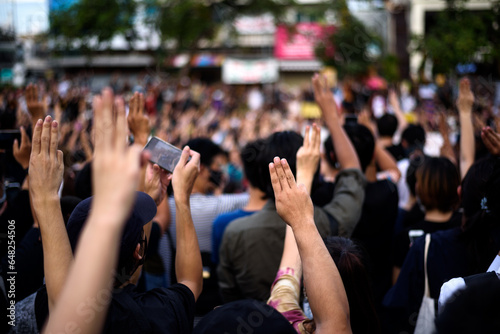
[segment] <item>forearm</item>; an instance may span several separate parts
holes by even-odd
[[[333,145],[336,157],[342,169],[355,168],[360,169],[360,165],[358,157],[354,148],[347,135],[342,127],[339,122],[338,117],[330,115],[326,120],[327,125],[329,130],[332,137]]]
[[[390,172],[392,177],[393,176],[396,178],[391,181],[397,183],[401,175],[401,174],[397,166],[396,160],[392,156],[385,148],[383,148],[381,144],[377,143],[375,147],[375,160],[380,169],[380,170]]]
[[[197,237],[190,210],[189,199],[182,199],[176,198],[176,233],[177,247],[175,263],[176,277],[178,282],[185,284],[189,287],[197,299],[201,292],[203,283],[202,274],[202,260]]]
[[[346,333],[350,332],[350,323],[349,306],[342,279],[333,260],[315,226],[313,220],[301,225],[293,231],[296,239],[300,256],[303,261],[303,269],[304,283],[319,334],[321,329],[331,331],[337,333]]]
[[[85,226],[81,236],[74,264],[63,287],[60,299],[50,316],[45,332],[50,333],[64,332],[68,322],[73,322],[81,333],[95,333],[100,332],[108,309],[107,305],[111,299],[111,291],[113,280],[113,273],[118,261],[118,251],[122,225],[109,223],[115,218],[110,216],[108,220],[96,215],[90,217]],[[88,321],[87,312],[82,312],[82,304],[87,309],[95,310],[93,321]]]
[[[474,161],[475,149],[475,144],[474,133],[471,115],[471,112],[464,112],[460,111],[460,128],[461,132],[460,137],[460,167],[462,180],[464,178],[468,170]]]
[[[49,307],[53,307],[57,301],[68,274],[73,257],[72,252],[61,211],[60,202],[59,197],[55,194],[41,198],[33,197],[33,205],[40,228],[44,257],[44,268],[47,290],[49,301]]]

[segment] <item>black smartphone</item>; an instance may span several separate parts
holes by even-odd
[[[182,150],[156,137],[152,137],[145,146],[144,150],[148,150],[151,154],[150,162],[157,164],[162,168],[171,173],[172,173],[179,160],[181,156]]]
[[[17,139],[19,144],[21,139],[21,134],[20,130],[0,130],[0,148],[1,150],[12,151],[13,145],[14,140]]]

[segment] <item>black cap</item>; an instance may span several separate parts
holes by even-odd
[[[210,334],[231,333],[276,334],[297,334],[291,323],[276,310],[270,306],[255,300],[241,300],[226,304],[213,310],[204,317],[193,330],[193,334]]]
[[[141,233],[143,226],[152,220],[156,214],[157,210],[154,200],[148,195],[142,192],[137,191],[135,202],[131,214],[126,223],[121,240],[120,248],[119,259],[124,259],[132,255],[137,245],[141,239]],[[67,231],[72,250],[74,252],[83,227],[88,217],[90,210],[93,197],[89,197],[78,204],[72,213],[67,224]]]

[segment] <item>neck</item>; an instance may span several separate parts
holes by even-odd
[[[267,199],[262,199],[265,195],[260,189],[250,186],[249,189],[249,201],[247,205],[243,208],[243,210],[248,211],[257,211],[261,210],[267,201]]]
[[[436,209],[432,210],[427,211],[424,218],[425,220],[439,223],[443,223],[448,221],[452,217],[453,213],[452,211],[445,213],[442,212]]]

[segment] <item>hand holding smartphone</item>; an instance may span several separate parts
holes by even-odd
[[[145,146],[144,150],[148,150],[151,154],[150,160],[152,163],[157,164],[162,168],[171,173],[173,173],[175,167],[180,159],[182,152],[182,150],[156,137],[152,137]]]

